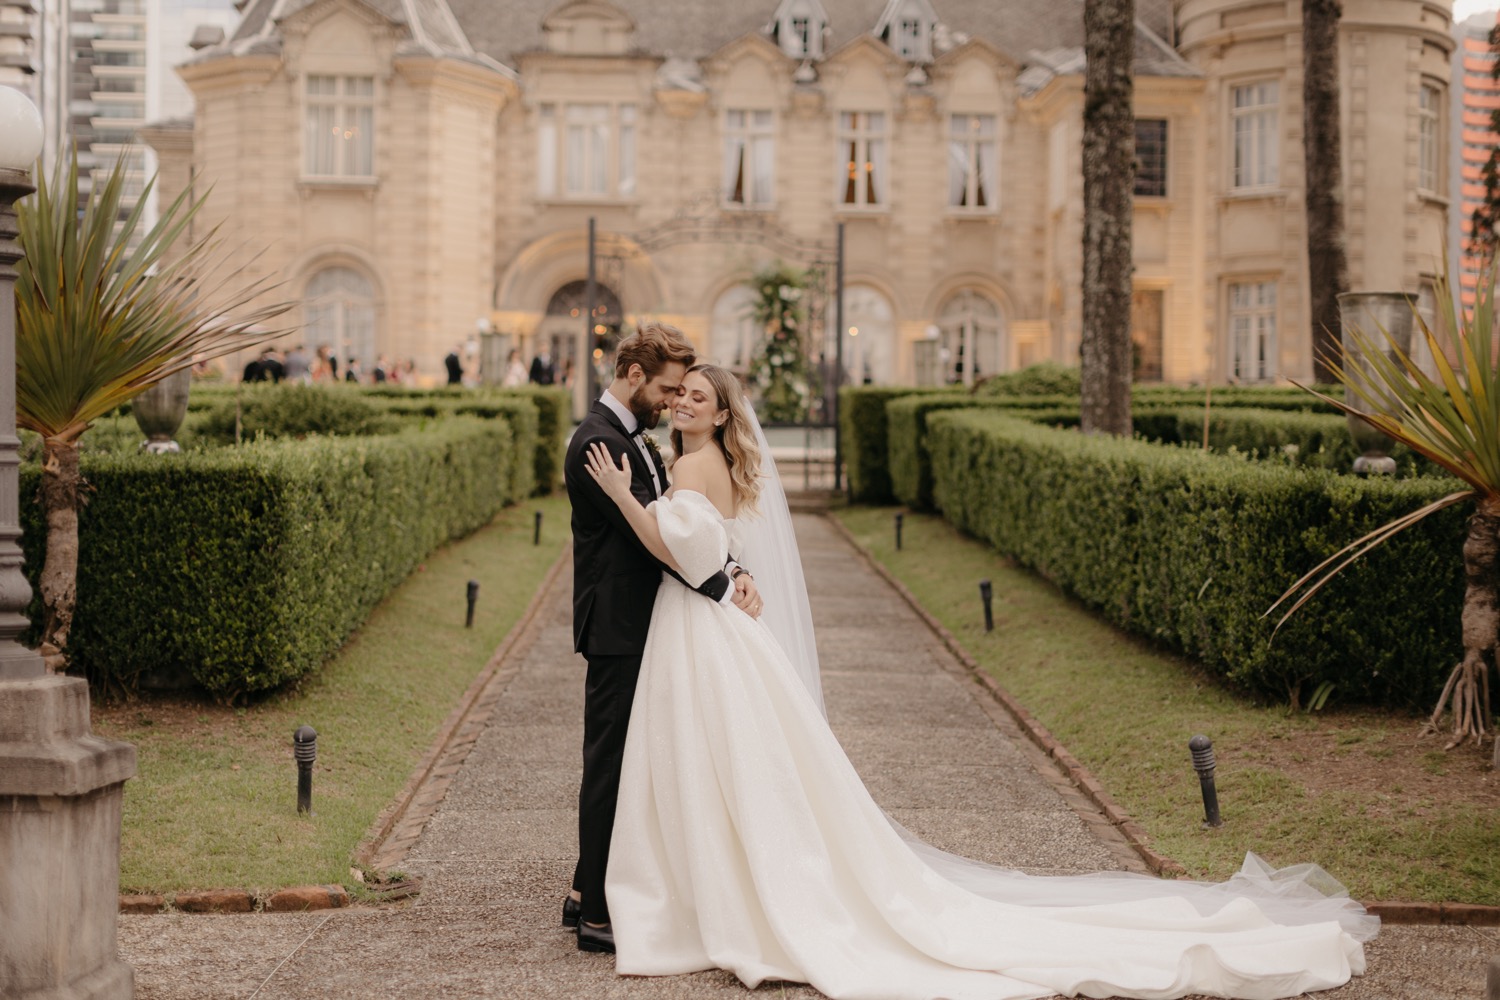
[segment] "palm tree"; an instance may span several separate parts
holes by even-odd
[[[1342,193],[1339,61],[1339,26],[1342,10],[1340,0],[1303,0],[1304,144],[1309,292],[1316,381],[1327,381],[1331,374],[1323,362],[1335,353],[1340,327],[1338,295],[1349,290]]]
[[[39,168],[36,194],[17,203],[19,239],[25,252],[15,281],[17,425],[43,437],[42,503],[47,525],[46,555],[39,582],[43,608],[42,652],[50,671],[61,671],[75,606],[80,493],[79,440],[93,422],[162,379],[201,360],[227,354],[278,335],[259,326],[290,304],[252,305],[274,286],[268,279],[245,282],[226,277],[215,229],[168,260],[168,255],[204,202],[181,194],[144,233],[143,214],[151,184],[128,215],[121,212],[127,165],[124,158],[80,200],[77,154],[61,159],[50,182]]]
[[[1476,302],[1470,315],[1456,311],[1448,282],[1439,275],[1436,290],[1442,316],[1437,334],[1417,315],[1417,327],[1429,346],[1437,377],[1429,376],[1385,334],[1389,353],[1371,336],[1351,329],[1356,361],[1341,348],[1337,358],[1329,359],[1329,369],[1371,412],[1361,414],[1372,426],[1462,479],[1469,486],[1380,527],[1338,552],[1294,584],[1266,614],[1316,579],[1281,619],[1277,627],[1314,595],[1329,579],[1360,556],[1432,513],[1467,500],[1476,502],[1463,547],[1466,590],[1461,622],[1464,656],[1451,673],[1423,734],[1437,732],[1446,709],[1452,709],[1452,748],[1467,739],[1480,742],[1491,722],[1489,674],[1500,644],[1500,376],[1496,369],[1495,271],[1492,266],[1481,278]],[[1346,413],[1360,412],[1345,402],[1301,386]]]
[[[1081,430],[1127,436],[1132,432],[1130,396],[1132,369],[1130,330],[1133,261],[1132,242],[1134,163],[1133,59],[1135,40],[1135,0],[1084,0],[1086,64],[1083,148],[1084,213],[1083,324],[1081,351]]]

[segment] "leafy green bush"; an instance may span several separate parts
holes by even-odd
[[[513,471],[516,443],[509,421],[454,418],[387,436],[274,441],[167,456],[104,453],[84,456],[83,473],[94,489],[81,513],[77,613],[70,643],[73,664],[96,682],[131,691],[146,674],[187,675],[220,700],[233,700],[283,685],[314,670],[436,546],[479,528],[507,503],[521,499]],[[45,537],[37,495],[40,469],[30,464],[21,469],[23,548],[33,587],[45,555]],[[32,607],[33,622],[39,622],[40,601]]]
[[[920,392],[931,394],[933,390],[910,387],[871,386],[846,386],[839,389],[839,435],[848,482],[848,495],[853,502],[888,503],[893,499],[888,460],[886,405],[890,400]]]
[[[1076,366],[1067,366],[1051,361],[1044,361],[1016,371],[992,376],[977,383],[974,388],[974,394],[980,396],[1070,396],[1076,403],[1081,390],[1080,369]]]
[[[383,406],[367,398],[355,387],[262,383],[243,385],[234,399],[220,399],[207,410],[197,428],[199,433],[222,444],[235,444],[237,416],[241,441],[251,441],[263,436],[272,439],[313,435],[335,435],[348,436],[390,433],[397,426]]]
[[[1275,620],[1260,617],[1289,585],[1338,549],[1374,528],[1457,489],[1454,479],[1368,479],[1159,445],[1048,428],[1001,413],[966,410],[932,413],[926,422],[936,501],[949,521],[1045,576],[1122,626],[1183,651],[1232,683],[1259,694],[1291,698],[1329,681],[1340,698],[1406,706],[1429,705],[1460,652],[1459,616],[1464,584],[1460,555],[1466,516],[1458,507],[1443,510],[1367,556],[1331,583],[1271,641]]]

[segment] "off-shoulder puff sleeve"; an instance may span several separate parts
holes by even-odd
[[[715,573],[723,569],[728,557],[728,542],[722,517],[705,496],[692,491],[678,490],[670,497],[663,497],[653,502],[648,508],[656,517],[662,540],[681,569],[681,575],[692,587],[697,587]]]

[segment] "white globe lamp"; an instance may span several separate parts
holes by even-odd
[[[29,171],[41,153],[43,146],[43,124],[39,110],[23,93],[10,86],[0,85],[0,168]]]

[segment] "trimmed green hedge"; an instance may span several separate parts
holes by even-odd
[[[362,623],[377,603],[438,545],[478,529],[503,507],[529,493],[531,475],[515,476],[517,447],[529,460],[530,442],[514,434],[510,422],[456,417],[387,436],[274,441],[167,456],[104,453],[86,456],[82,468],[92,490],[81,514],[77,613],[69,645],[74,665],[96,682],[133,690],[146,674],[162,678],[187,675],[220,700],[234,700],[284,685],[316,668]],[[33,587],[45,555],[45,532],[37,496],[41,470],[30,464],[21,469],[23,548]],[[33,623],[40,621],[40,603],[33,602]]]
[[[550,494],[562,483],[562,466],[568,436],[572,428],[572,395],[570,390],[564,388],[533,386],[504,391],[503,395],[529,399],[537,410],[537,438],[534,469],[535,489],[538,494]]]
[[[1260,616],[1291,583],[1335,551],[1381,524],[1458,489],[1456,480],[1362,478],[1101,436],[1083,436],[992,412],[952,411],[933,413],[927,421],[936,499],[951,522],[1035,570],[1124,627],[1194,656],[1209,670],[1248,690],[1283,699],[1331,681],[1339,698],[1406,706],[1430,705],[1461,651],[1459,620],[1464,585],[1461,552],[1468,512],[1462,505],[1436,514],[1346,570],[1291,619],[1272,643],[1273,620]]]
[[[364,436],[395,432],[398,423],[386,408],[354,387],[266,383],[246,386],[238,398],[220,398],[204,410],[195,428],[199,434],[219,445],[235,444],[237,421],[240,441],[254,441],[257,437],[280,438],[319,435]]]
[[[501,419],[510,424],[514,433],[526,444],[511,453],[512,466],[509,471],[517,498],[533,495],[537,492],[536,470],[539,447],[537,428],[539,421],[537,408],[531,400],[516,396],[472,396],[455,399],[414,395],[407,399],[388,399],[383,401],[386,412],[408,418],[419,417],[428,420],[441,421],[463,416],[489,420]]]
[[[889,478],[894,498],[912,509],[933,510],[931,456],[927,446],[927,422],[930,415],[943,410],[958,409],[1001,408],[1001,403],[953,393],[925,393],[892,399],[886,405]]]
[[[839,433],[842,449],[842,456],[848,481],[848,494],[851,501],[866,503],[889,503],[893,499],[888,454],[886,404],[900,397],[917,393],[931,394],[936,390],[911,387],[873,386],[846,386],[839,389]]]

